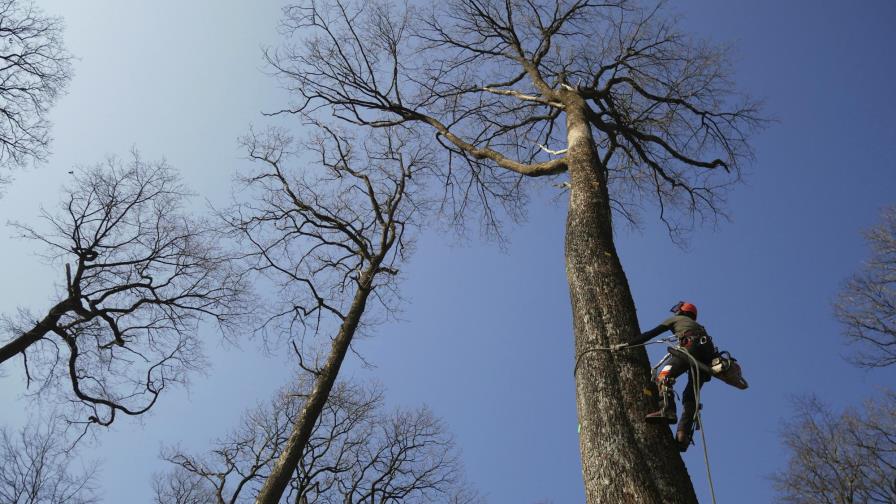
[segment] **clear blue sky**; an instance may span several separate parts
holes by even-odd
[[[788,412],[787,395],[814,392],[838,406],[856,404],[896,378],[894,371],[863,372],[847,365],[830,306],[840,283],[868,254],[859,231],[872,225],[881,206],[896,203],[896,96],[893,92],[896,4],[889,2],[723,2],[692,0],[674,4],[688,30],[717,42],[734,44],[738,86],[766,100],[766,111],[778,121],[755,140],[757,159],[731,199],[732,222],[694,232],[687,250],[676,248],[652,219],[640,231],[618,230],[618,245],[645,328],[654,326],[678,298],[693,300],[717,342],[740,358],[752,387],[745,393],[713,382],[704,391],[706,433],[720,502],[753,503],[773,500],[768,475],[785,462],[775,429]],[[449,424],[463,450],[469,477],[495,503],[550,501],[559,504],[582,502],[573,382],[571,324],[562,253],[565,202],[549,190],[533,201],[528,222],[512,228],[506,253],[473,239],[463,245],[427,233],[407,270],[405,322],[385,326],[358,347],[377,368],[363,370],[355,358],[348,359],[347,375],[382,381],[392,404],[410,406],[426,403]],[[70,91],[53,112],[55,144],[49,165],[20,175],[0,201],[1,220],[32,220],[40,204],[53,205],[70,166],[91,163],[138,146],[148,158],[167,157],[196,191],[214,201],[226,197],[232,173],[244,164],[235,140],[251,123],[265,124],[259,112],[280,107],[286,98],[262,71],[260,46],[277,42],[278,2],[196,1],[133,2],[41,0],[38,5],[67,19],[67,44],[78,57]],[[213,367],[193,380],[191,388],[167,395],[143,421],[120,419],[85,455],[102,461],[101,483],[107,502],[149,502],[151,473],[165,468],[156,456],[162,443],[199,450],[234,426],[242,410],[268,398],[289,374],[289,360],[264,356],[249,339],[238,349],[221,345],[211,332],[206,345]],[[45,309],[61,272],[46,269],[32,253],[32,244],[10,240],[6,231],[0,249],[0,312],[11,313],[18,305]],[[0,422],[19,426],[26,418],[17,368],[0,379]],[[701,450],[685,454],[697,491],[707,496]]]

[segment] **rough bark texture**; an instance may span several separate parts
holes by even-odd
[[[620,353],[591,352],[582,357],[576,376],[576,394],[580,433],[580,442],[586,498],[588,504],[605,503],[697,503],[688,473],[666,426],[646,425],[643,420],[644,414],[657,406],[649,374],[650,367],[645,351],[638,349]],[[605,177],[584,111],[584,101],[576,93],[568,92],[563,94],[567,109],[568,155],[571,189],[566,232],[566,264],[573,314],[576,356],[594,347],[605,347],[628,339],[639,332],[634,302],[613,241],[610,204]]]

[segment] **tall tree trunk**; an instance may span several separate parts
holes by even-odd
[[[362,274],[351,305],[342,322],[339,331],[331,344],[331,350],[323,367],[315,378],[313,388],[304,405],[282,452],[264,483],[256,498],[255,504],[278,504],[298,465],[318,419],[326,403],[365,309],[366,303],[371,292],[374,275],[378,268],[381,257],[377,258]]]
[[[654,388],[650,381],[648,360],[645,350],[638,348],[615,353],[591,352],[581,357],[576,377],[576,394],[580,433],[580,446],[587,503],[696,504],[697,500],[687,471],[667,426],[647,425],[643,419],[645,414],[658,407]],[[636,311],[628,284],[614,245],[610,204],[604,168],[601,164],[585,112],[585,102],[575,92],[565,91],[563,96],[567,114],[569,172],[571,185],[565,244],[566,265],[573,315],[576,356],[591,349],[625,341],[639,333]]]

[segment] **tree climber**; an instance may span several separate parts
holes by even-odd
[[[675,438],[682,452],[686,451],[691,442],[695,416],[698,407],[694,392],[693,373],[689,372],[692,364],[688,359],[670,353],[653,369],[653,378],[660,394],[661,408],[657,411],[646,415],[645,420],[649,423],[663,423],[674,424],[678,421],[678,426]],[[672,331],[678,339],[678,344],[699,361],[709,366],[717,352],[711,338],[703,326],[696,322],[697,310],[696,305],[681,301],[670,310],[675,314],[653,329],[628,342],[613,345],[613,351],[632,345],[642,344],[667,331]],[[688,371],[688,384],[682,396],[683,413],[680,422],[677,418],[673,385],[677,377]],[[710,379],[710,374],[700,372],[699,388]]]

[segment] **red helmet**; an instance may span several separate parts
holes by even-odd
[[[696,305],[683,301],[681,301],[673,307],[671,311],[675,313],[688,313],[692,314],[694,318],[697,318],[698,311]]]

